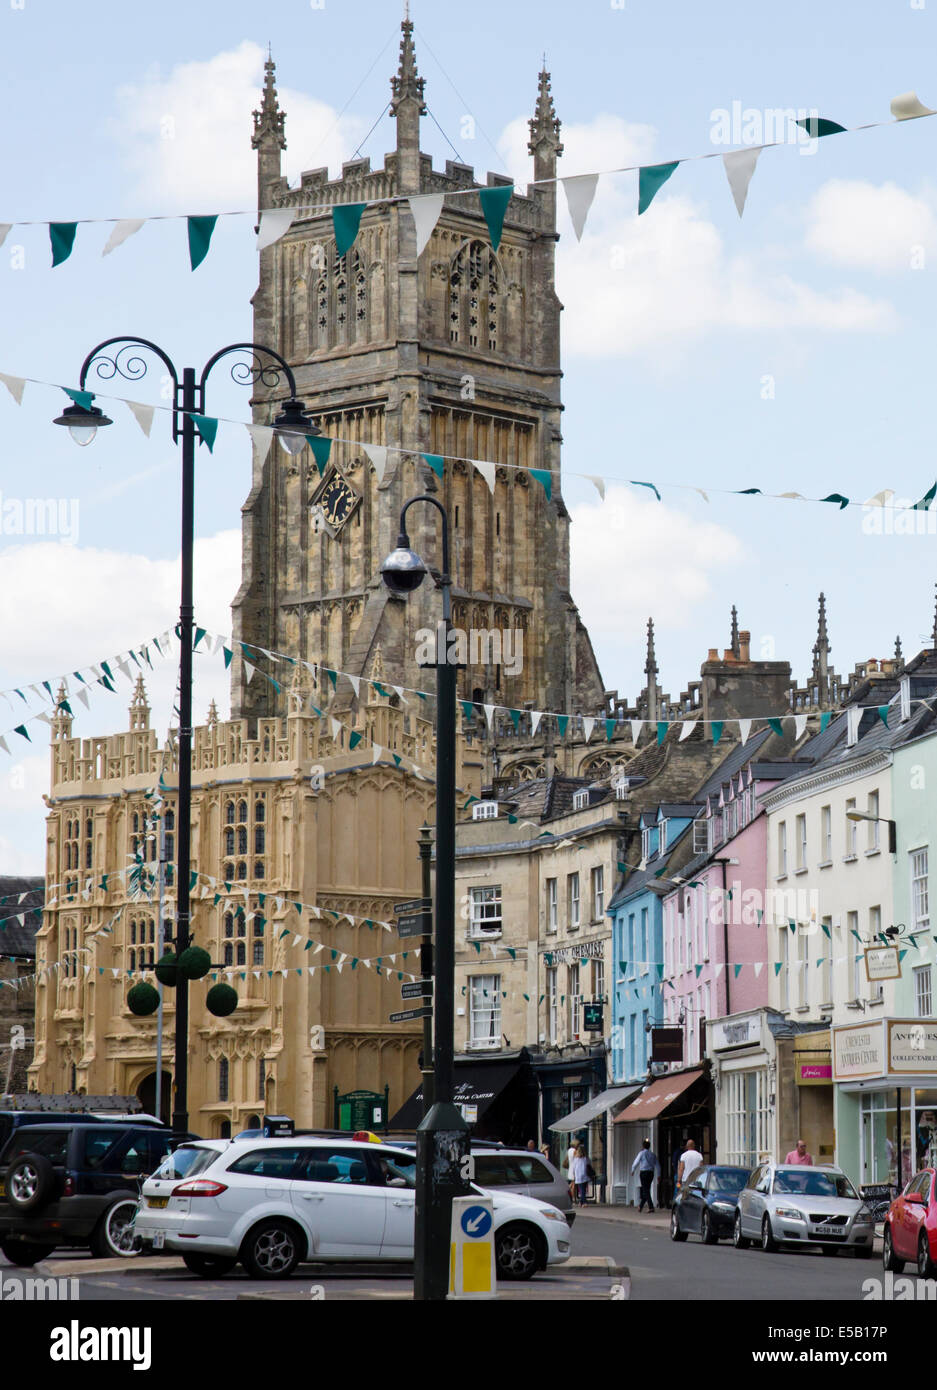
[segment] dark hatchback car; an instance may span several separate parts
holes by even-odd
[[[722,1239],[731,1237],[738,1194],[745,1185],[749,1175],[749,1169],[735,1166],[711,1165],[698,1168],[678,1192],[672,1206],[670,1234],[673,1241],[685,1241],[690,1234],[699,1235],[704,1243],[713,1244]]]
[[[0,1155],[0,1248],[10,1263],[30,1267],[60,1246],[89,1246],[97,1257],[134,1254],[133,1222],[139,1194],[139,1180],[154,1170],[172,1147],[170,1130],[149,1125],[67,1122],[25,1126],[15,1130]]]

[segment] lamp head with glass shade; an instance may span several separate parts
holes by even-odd
[[[63,413],[55,419],[54,424],[67,427],[74,442],[80,446],[86,446],[92,442],[99,428],[111,425],[112,421],[102,410],[94,406],[86,407],[75,404],[64,409]]]
[[[408,535],[402,530],[397,539],[397,548],[386,557],[381,568],[381,575],[384,583],[391,592],[400,595],[410,594],[420,587],[427,572],[425,564],[416,552],[411,549]]]
[[[291,455],[298,455],[305,448],[308,435],[319,435],[322,431],[311,422],[306,412],[304,404],[301,400],[291,398],[285,401],[282,411],[274,418],[273,425],[278,432],[279,441],[286,452]]]

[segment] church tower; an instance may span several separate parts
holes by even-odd
[[[481,641],[459,675],[461,697],[519,708],[604,710],[604,689],[590,641],[569,591],[569,519],[561,489],[560,304],[555,293],[556,185],[551,182],[512,193],[498,250],[493,251],[477,188],[510,185],[510,179],[492,174],[479,186],[471,166],[450,160],[441,172],[419,148],[424,89],[409,19],[402,23],[399,65],[391,84],[397,146],[374,171],[366,157],[344,163],[341,178],[330,182],[326,168],[304,172],[293,190],[279,171],[286,133],[271,60],[267,61],[261,109],[253,115],[260,209],[297,209],[287,235],[260,254],[259,286],[254,298],[254,340],[278,348],[294,369],[299,394],[333,444],[323,477],[309,451],[290,457],[275,440],[266,459],[256,458],[253,485],[243,511],[243,573],[233,612],[236,639],[360,676],[370,676],[378,650],[395,683],[432,690],[432,675],[418,666],[419,629],[434,628],[440,613],[439,592],[428,582],[407,602],[390,595],[380,580],[380,563],[396,543],[401,505],[416,493],[431,492],[446,505],[451,531],[454,624],[467,632],[509,632],[522,642],[522,660],[499,664]],[[562,146],[547,73],[543,70],[529,136],[535,179],[554,179]],[[235,716],[282,713],[287,693],[246,675],[235,651],[233,702]],[[410,541],[431,568],[441,564],[438,514],[427,506],[408,512]],[[338,258],[330,210],[337,204],[383,201],[365,208],[353,248]],[[441,215],[419,258],[409,195],[442,194]],[[269,424],[288,390],[258,382],[253,403],[255,423]],[[447,456],[442,480],[423,462],[422,453]],[[364,447],[387,446],[386,465],[379,474]],[[533,467],[551,474],[551,496],[526,470]],[[340,681],[337,696],[351,698],[351,686]],[[472,465],[475,459],[495,466],[483,474]],[[331,507],[337,484],[343,505]]]

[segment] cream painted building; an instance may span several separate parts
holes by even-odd
[[[416,972],[408,943],[373,923],[394,919],[393,904],[420,892],[419,826],[433,817],[433,727],[397,701],[373,695],[333,738],[328,721],[309,714],[308,693],[294,685],[287,717],[257,720],[253,737],[246,720],[219,722],[214,716],[194,734],[192,864],[200,876],[192,900],[193,939],[211,953],[215,977],[235,985],[238,1009],[227,1018],[214,1017],[203,1004],[212,976],[189,985],[189,1126],[201,1135],[233,1134],[262,1113],[289,1113],[303,1126],[332,1126],[334,1092],[388,1089],[391,1109],[412,1089],[421,1037],[413,1025],[390,1025],[387,1016],[401,1005],[398,972]],[[155,868],[156,839],[146,837],[155,787],[164,779],[163,818],[169,862],[175,857],[175,744],[159,747],[140,679],[133,697],[128,732],[86,740],[71,736],[72,718],[62,712],[53,720],[47,851],[48,904],[37,939],[36,1047],[29,1085],[44,1092],[132,1093],[152,1105],[156,1064],[156,1015],[138,1018],[127,1007],[127,992],[156,957],[158,904],[153,896],[134,901],[126,870],[137,850]],[[173,991],[166,989],[163,1073],[173,1070]],[[430,772],[426,780],[393,764],[393,752]],[[170,934],[174,907],[171,883],[162,912]],[[353,726],[364,736],[356,751],[347,751],[347,735]],[[295,901],[322,911],[296,913]],[[385,750],[373,763],[374,742]]]

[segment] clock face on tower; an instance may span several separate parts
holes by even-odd
[[[332,470],[325,478],[312,499],[312,505],[318,507],[333,533],[337,534],[348,521],[361,499],[359,495],[337,470]]]

